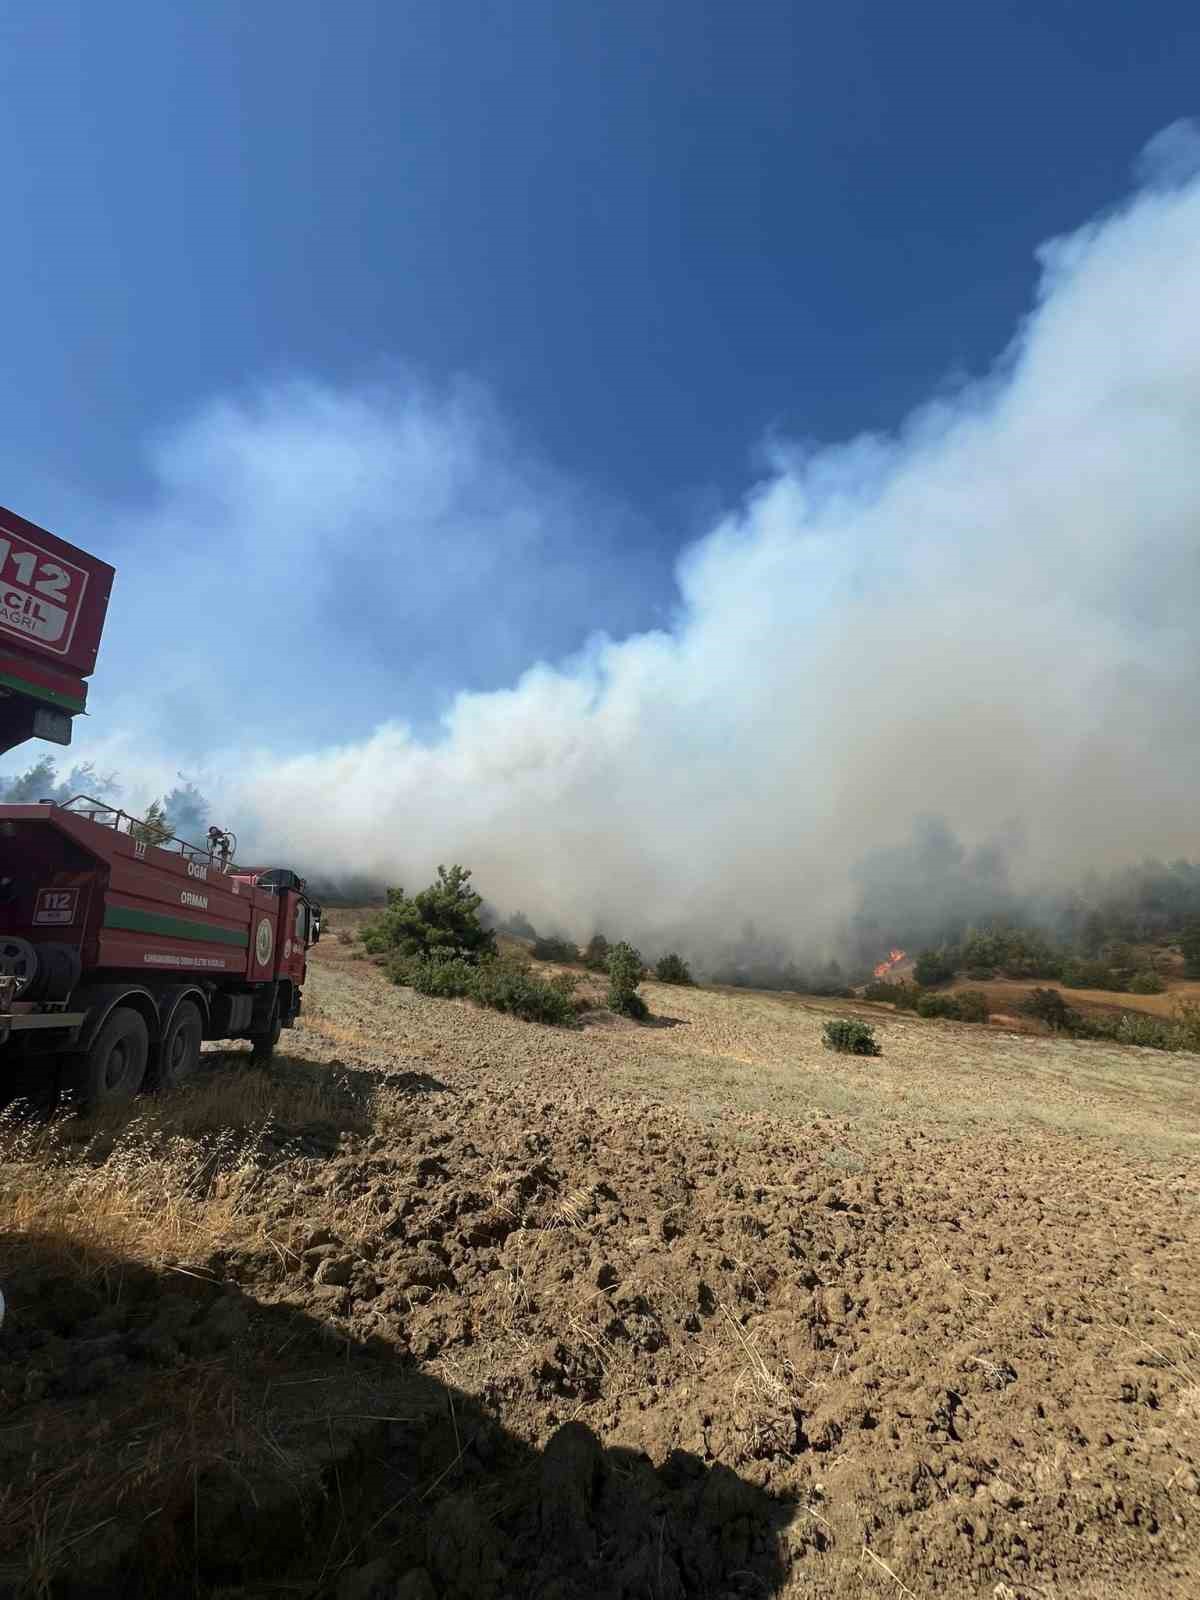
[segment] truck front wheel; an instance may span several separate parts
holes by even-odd
[[[252,1050],[252,1060],[257,1063],[264,1063],[270,1060],[281,1035],[282,1021],[278,1001],[276,1002],[267,1031],[264,1033],[251,1036]]]
[[[63,1086],[73,1093],[86,1108],[95,1109],[132,1100],[141,1088],[146,1074],[149,1051],[149,1038],[146,1023],[138,1011],[118,1005],[111,1013],[86,1053],[68,1062],[63,1073]]]

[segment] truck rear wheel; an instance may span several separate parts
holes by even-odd
[[[193,1077],[200,1067],[203,1020],[198,1006],[192,1000],[182,1000],[175,1009],[162,1040],[159,1054],[158,1087],[164,1090],[178,1088]]]
[[[149,1051],[149,1038],[146,1023],[138,1011],[119,1005],[111,1013],[85,1054],[70,1061],[63,1071],[63,1085],[78,1097],[84,1106],[95,1109],[131,1101],[141,1089],[146,1073]]]

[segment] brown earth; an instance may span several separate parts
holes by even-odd
[[[885,1015],[880,1059],[835,1058],[820,1047],[821,1023],[846,1004],[645,985],[657,1027],[592,1013],[579,1031],[551,1030],[395,988],[332,937],[316,951],[304,1019],[268,1077],[230,1056],[199,1085],[115,1129],[11,1127],[0,1193],[0,1274],[11,1308],[0,1342],[0,1594],[113,1593],[447,1597],[987,1596],[994,1600],[1151,1600],[1200,1592],[1200,1287],[1196,1277],[1200,1059]]]

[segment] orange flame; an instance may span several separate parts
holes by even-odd
[[[891,949],[889,957],[874,968],[874,977],[881,979],[887,976],[890,971],[906,958],[906,951],[899,949]]]

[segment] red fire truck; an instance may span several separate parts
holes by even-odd
[[[250,1039],[257,1059],[269,1058],[283,1029],[291,1026],[300,1010],[308,947],[320,936],[320,912],[299,875],[287,869],[241,869],[232,861],[232,836],[213,828],[204,844],[188,843],[103,802],[80,796],[66,803],[0,805],[0,1094],[20,1078],[52,1079],[86,1105],[128,1099],[144,1088],[179,1085],[198,1067],[202,1040]],[[36,706],[74,673],[70,715],[83,708],[84,675],[93,667],[112,570],[18,518],[22,534],[18,557],[46,552],[14,569],[26,583],[0,587],[0,686],[10,687],[11,717],[0,721],[0,747],[12,747],[22,726],[37,732]],[[0,514],[0,569],[13,560],[12,517]],[[49,665],[39,652],[48,637],[54,646],[66,638],[66,666]],[[66,619],[53,617],[37,584],[49,581]],[[3,607],[19,620],[6,634]],[[12,641],[19,625],[29,636]],[[92,604],[101,587],[104,604]]]
[[[87,678],[94,669],[114,574],[112,567],[0,506],[0,754],[33,736],[69,745],[73,717],[86,709]]]

